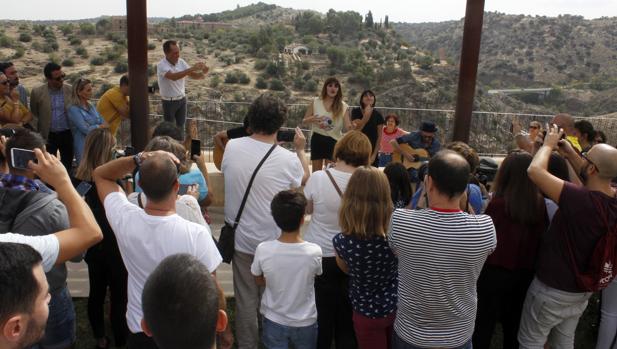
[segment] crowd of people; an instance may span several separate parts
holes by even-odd
[[[215,141],[225,147],[221,168],[224,178],[224,227],[218,247],[209,226],[207,208],[213,197],[204,154],[192,154],[186,146],[195,133],[185,135],[186,105],[184,79],[201,79],[209,70],[203,62],[191,67],[181,59],[178,44],[168,40],[158,72],[166,122],[159,123],[143,152],[117,151],[115,135],[121,120],[128,118],[128,77],[124,77],[93,106],[91,81],[79,78],[71,87],[64,83],[62,68],[50,62],[43,70],[48,83],[32,90],[29,105],[13,64],[2,64],[0,78],[2,136],[0,146],[0,348],[69,348],[76,343],[76,316],[66,282],[66,261],[86,260],[89,279],[88,318],[97,348],[119,347],[136,348],[258,348],[260,342],[267,348],[362,348],[490,348],[497,323],[501,323],[504,348],[573,348],[575,329],[592,293],[602,290],[602,316],[597,349],[611,348],[617,336],[617,270],[617,200],[614,180],[617,176],[617,149],[605,143],[607,138],[586,120],[576,121],[568,114],[557,114],[547,126],[532,120],[527,131],[515,130],[516,149],[508,153],[489,183],[478,175],[482,162],[476,151],[463,141],[441,144],[436,124],[426,120],[413,132],[401,130],[397,116],[376,111],[376,96],[370,89],[361,93],[357,109],[344,103],[341,83],[335,78],[326,79],[320,94],[309,104],[302,123],[311,127],[311,167],[305,151],[307,139],[298,127],[285,140],[289,146],[279,146],[288,111],[283,101],[271,95],[261,95],[249,106],[244,126],[217,134]],[[235,303],[233,334],[217,272],[222,262],[231,260]],[[106,334],[104,310],[108,289],[113,340]]]

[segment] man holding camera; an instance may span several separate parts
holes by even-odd
[[[573,348],[575,329],[592,293],[609,283],[615,272],[611,261],[603,262],[600,272],[593,268],[593,261],[606,250],[615,250],[606,234],[614,234],[617,223],[617,200],[615,191],[611,186],[611,179],[617,176],[617,149],[605,144],[594,145],[587,153],[578,154],[569,141],[561,138],[565,131],[554,124],[548,131],[543,144],[536,154],[528,170],[529,177],[547,197],[557,203],[559,207],[544,238],[538,254],[539,258],[535,277],[528,290],[522,314],[518,340],[521,348],[543,348],[547,341],[551,348]],[[551,154],[556,148],[564,156],[579,175],[583,185],[566,182],[549,173],[547,169]],[[584,280],[594,280],[593,286]],[[604,272],[609,273],[602,283]]]

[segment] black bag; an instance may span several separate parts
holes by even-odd
[[[235,232],[236,230],[253,182],[258,171],[265,161],[276,147],[278,145],[274,144],[262,159],[255,169],[249,182],[244,195],[239,209],[235,219],[233,225],[227,222],[223,226],[217,243],[217,247],[222,257],[224,263],[231,263],[235,248]]]

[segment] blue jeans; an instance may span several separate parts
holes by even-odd
[[[392,338],[392,349],[428,349],[426,348],[418,347],[408,343],[399,337],[395,331],[393,331]],[[450,349],[471,349],[473,348],[472,343],[472,339],[470,338],[466,343],[460,346],[452,348]]]
[[[49,349],[62,348],[62,349],[70,347],[76,341],[76,327],[74,306],[69,292],[67,286],[59,291],[51,295],[51,299],[49,305],[49,315],[44,336],[38,344],[31,348]]]
[[[289,341],[291,341],[296,349],[312,349],[316,348],[317,336],[317,322],[311,325],[303,327],[293,327],[281,325],[269,320],[264,315],[262,322],[262,339],[264,346],[268,349],[287,349]]]
[[[389,164],[392,160],[392,154],[379,153],[378,158],[379,167],[384,167]]]

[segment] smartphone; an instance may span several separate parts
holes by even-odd
[[[201,156],[201,141],[198,139],[192,139],[191,142],[191,159],[193,159],[193,156],[198,155],[196,156]]]
[[[89,191],[92,187],[92,185],[87,182],[83,181],[77,186],[76,190],[80,196],[84,197]]]
[[[125,150],[124,151],[124,155],[122,156],[132,156],[136,154],[135,148],[131,146],[126,146]]]
[[[188,184],[180,184],[179,187],[178,191],[178,195],[186,195],[189,187],[192,185]]]
[[[30,161],[36,162],[37,160],[34,151],[25,149],[17,148],[11,148],[11,158],[12,162],[11,164],[13,168],[20,169],[29,170],[28,163]]]
[[[277,133],[277,141],[280,142],[292,142],[294,141],[295,133],[296,135],[295,130],[282,130]]]
[[[4,136],[7,138],[9,138],[15,135],[15,130],[10,128],[1,128],[0,131],[0,136]]]

